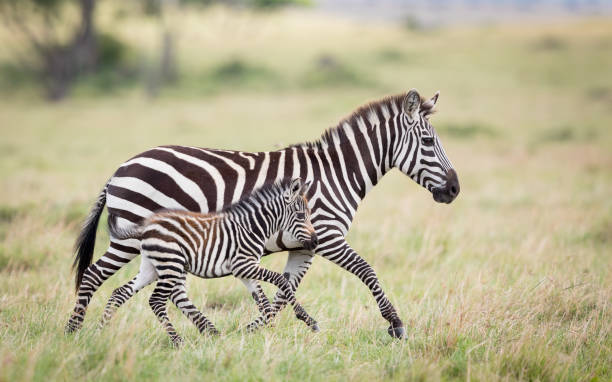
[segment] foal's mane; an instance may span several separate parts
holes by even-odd
[[[269,195],[280,195],[284,190],[288,188],[290,183],[292,179],[287,177],[277,182],[265,184],[262,186],[253,190],[252,192],[245,194],[242,198],[235,202],[223,208],[220,212],[226,212],[231,211],[234,207],[243,205],[249,201],[260,200],[262,197],[267,200]]]

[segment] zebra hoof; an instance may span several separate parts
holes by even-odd
[[[312,331],[316,333],[321,331],[320,330],[320,329],[317,323],[314,323],[312,327],[311,326]]]
[[[212,328],[208,330],[208,334],[213,337],[215,337],[220,336],[220,332],[215,328]]]
[[[80,325],[72,323],[73,322],[68,322],[65,327],[64,331],[65,335],[69,335],[73,334],[80,329]]]
[[[179,336],[174,336],[176,337],[171,338],[173,348],[180,348],[183,346],[184,340]]]
[[[393,338],[401,339],[405,338],[405,329],[402,327],[395,327],[389,326],[388,330],[388,334]]]

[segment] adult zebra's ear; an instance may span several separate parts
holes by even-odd
[[[291,182],[288,189],[285,191],[284,195],[285,199],[288,203],[293,201],[298,197],[301,195],[302,188],[304,184],[301,178],[294,178]]]
[[[408,93],[404,99],[402,106],[403,110],[408,116],[413,117],[417,115],[420,109],[421,105],[421,98],[419,94],[415,89],[411,89]]]
[[[434,96],[430,99],[426,101],[421,104],[421,109],[424,113],[424,115],[428,115],[433,113],[440,93],[441,92],[437,91]]]

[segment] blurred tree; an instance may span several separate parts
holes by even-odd
[[[98,45],[94,22],[95,0],[0,0],[0,9],[5,22],[28,42],[34,53],[33,57],[22,64],[33,66],[42,75],[48,98],[57,101],[66,95],[70,86],[78,76],[95,70],[98,62]],[[68,6],[75,7],[78,11],[78,17],[76,25],[67,25],[67,21],[63,14]],[[66,29],[68,34],[68,39],[59,36],[66,35]]]
[[[118,70],[127,47],[110,34],[98,33],[95,24],[95,13],[97,0],[0,0],[0,13],[3,20],[15,34],[12,38],[19,67],[26,68],[28,73],[36,73],[41,79],[40,84],[44,86],[47,97],[51,100],[59,100],[65,97],[74,83],[86,75],[93,73],[110,73]],[[307,5],[311,0],[139,0],[141,13],[158,19],[162,31],[159,57],[146,73],[147,88],[151,95],[155,95],[160,87],[177,82],[179,75],[175,54],[174,34],[175,28],[170,27],[175,23],[172,13],[181,5],[198,5],[225,4],[231,6],[271,9],[293,4]]]

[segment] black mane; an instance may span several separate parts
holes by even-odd
[[[358,108],[349,115],[341,120],[335,127],[331,127],[325,130],[319,139],[295,144],[288,147],[296,147],[303,148],[320,149],[324,146],[332,144],[334,137],[343,137],[339,133],[343,131],[345,124],[355,131],[358,127],[357,120],[362,119],[367,120],[369,113],[382,106],[386,106],[391,112],[394,104],[398,110],[401,110],[403,102],[407,93],[403,93],[385,97],[379,100],[370,102]],[[425,99],[421,98],[421,113],[427,115],[433,113],[432,106],[427,104]]]

